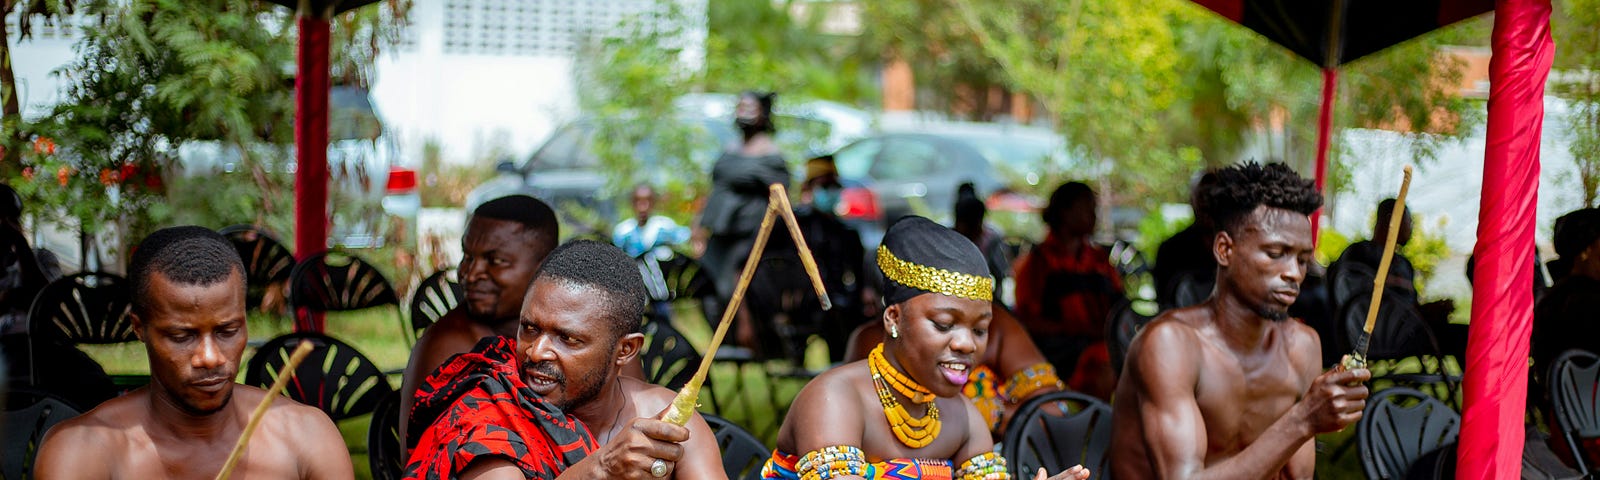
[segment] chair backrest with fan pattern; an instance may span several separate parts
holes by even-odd
[[[100,272],[85,272],[61,278],[45,286],[35,298],[29,313],[29,333],[34,341],[47,340],[70,344],[110,344],[136,341],[129,316],[131,295],[126,281],[121,276]]]
[[[1364,472],[1369,479],[1404,479],[1412,465],[1427,454],[1456,441],[1461,423],[1461,417],[1446,404],[1417,390],[1404,387],[1391,387],[1378,392],[1369,399],[1357,427],[1357,442]]]
[[[290,250],[258,226],[245,224],[226,227],[218,231],[233,245],[240,255],[246,270],[246,282],[249,287],[248,303],[251,307],[258,305],[267,286],[287,280],[295,267],[296,262]]]
[[[1002,445],[1013,478],[1027,478],[1043,466],[1048,472],[1059,472],[1076,465],[1082,465],[1102,478],[1109,470],[1109,449],[1111,437],[1111,407],[1098,399],[1077,392],[1061,391],[1043,395],[1030,400],[1019,409],[1008,425]]]
[[[400,445],[399,432],[399,414],[400,392],[396,391],[385,396],[381,399],[373,412],[368,434],[368,445],[369,465],[372,476],[375,480],[400,480],[403,476],[406,463],[405,453]]]
[[[1550,364],[1547,380],[1553,416],[1560,431],[1551,433],[1563,436],[1569,451],[1573,453],[1580,471],[1586,475],[1595,473],[1600,467],[1590,462],[1600,452],[1584,451],[1585,443],[1600,437],[1600,357],[1588,351],[1574,349],[1564,353]]]
[[[357,310],[386,305],[399,305],[399,298],[392,284],[375,267],[358,257],[351,255],[322,253],[309,257],[296,266],[291,277],[291,293],[289,298],[292,306],[317,311],[340,311]]]
[[[770,451],[762,442],[746,429],[722,417],[701,412],[701,416],[705,419],[715,436],[720,449],[726,475],[729,480],[758,480],[762,478],[761,471],[765,461],[770,457]]]
[[[463,295],[463,286],[450,278],[452,271],[442,270],[429,276],[420,283],[412,294],[410,305],[410,320],[412,329],[419,333],[436,322],[452,309],[456,307]]]
[[[29,478],[38,449],[46,433],[56,424],[79,415],[80,411],[64,399],[43,392],[27,391],[13,391],[8,394],[6,409],[0,418],[0,458],[5,459],[0,464],[0,478],[9,479]]]
[[[245,383],[267,389],[275,382],[291,353],[302,340],[311,341],[315,349],[298,367],[285,390],[287,396],[299,402],[321,409],[336,421],[372,413],[382,399],[394,391],[383,373],[373,362],[350,345],[329,336],[309,332],[289,333],[273,339],[258,349],[248,362]]]

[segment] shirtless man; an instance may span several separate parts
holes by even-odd
[[[517,195],[490,200],[474,210],[462,239],[462,259],[457,272],[465,294],[461,303],[424,331],[414,347],[402,381],[399,432],[408,448],[415,446],[416,440],[408,435],[409,416],[412,410],[413,396],[422,380],[453,355],[471,350],[482,338],[496,335],[514,338],[522,298],[541,263],[558,242],[559,228],[555,212],[543,202],[532,197]]]
[[[1311,182],[1281,164],[1261,165],[1249,163],[1218,171],[1217,183],[1204,194],[1218,229],[1212,247],[1218,266],[1216,286],[1211,298],[1201,304],[1164,313],[1143,329],[1130,345],[1125,371],[1118,384],[1113,404],[1112,474],[1119,479],[1165,478],[1170,479],[1312,478],[1315,460],[1314,435],[1342,429],[1359,419],[1369,391],[1362,383],[1371,377],[1366,369],[1321,371],[1319,336],[1312,328],[1288,318],[1287,310],[1294,302],[1313,252],[1309,215],[1322,203]]]
[[[604,471],[604,478],[674,478],[695,479],[726,478],[715,436],[702,417],[696,414],[686,427],[687,440],[680,436],[684,429],[657,421],[676,395],[673,391],[620,374],[627,365],[635,365],[644,337],[638,330],[649,299],[634,261],[619,249],[603,242],[573,241],[553,251],[540,268],[523,303],[516,347],[522,381],[538,396],[581,421],[600,448],[561,474],[561,478],[584,478],[585,472]],[[471,463],[459,476],[464,479],[523,479],[525,473],[502,457],[488,457]],[[660,461],[663,475],[654,475],[649,471]]]
[[[253,410],[267,393],[262,389],[233,383],[247,338],[244,268],[236,250],[221,235],[201,227],[172,227],[153,233],[138,246],[130,267],[133,330],[145,346],[151,371],[151,384],[107,402],[85,414],[57,425],[44,438],[34,468],[35,479],[156,478],[214,478],[237,442]],[[326,413],[281,397],[266,412],[233,473],[240,478],[352,479],[352,465],[342,438]]]

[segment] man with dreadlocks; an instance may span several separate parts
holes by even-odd
[[[818,376],[801,391],[780,430],[776,450],[763,469],[764,479],[857,479],[992,480],[1009,478],[1004,459],[995,454],[987,423],[971,401],[961,394],[972,370],[983,357],[992,315],[993,280],[983,256],[974,244],[956,232],[921,217],[905,217],[890,226],[877,253],[877,263],[885,275],[883,324],[888,336],[864,360],[846,364]],[[1052,479],[1087,479],[1089,472],[1078,465]],[[1042,468],[1035,478],[1045,478]]]
[[[1294,303],[1313,252],[1309,215],[1321,205],[1321,197],[1312,184],[1282,164],[1261,165],[1249,163],[1217,171],[1217,182],[1204,192],[1208,209],[1217,229],[1210,248],[1217,262],[1216,285],[1211,297],[1201,304],[1166,312],[1142,329],[1130,346],[1125,369],[1114,395],[1111,459],[1112,475],[1120,479],[1165,478],[1312,478],[1315,460],[1314,435],[1342,429],[1359,419],[1369,391],[1361,383],[1371,378],[1367,369],[1321,371],[1319,334],[1299,321],[1288,321],[1288,308]]]

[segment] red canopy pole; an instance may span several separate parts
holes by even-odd
[[[1465,366],[1463,420],[1458,451],[1457,478],[1480,479],[1518,478],[1521,471],[1528,372],[1529,342],[1533,319],[1533,295],[1530,287],[1534,262],[1534,228],[1540,167],[1540,143],[1545,85],[1555,52],[1550,30],[1551,0],[1498,0],[1493,35],[1486,149],[1478,234],[1474,291]]]
[[[1318,192],[1326,193],[1325,186],[1328,154],[1330,143],[1333,110],[1336,93],[1338,71],[1337,67],[1326,67],[1322,69],[1324,82],[1320,108],[1317,153],[1315,168],[1315,185]],[[1311,216],[1313,242],[1319,237],[1321,208]]]
[[[303,2],[297,16],[299,34],[297,56],[295,134],[297,168],[295,176],[295,251],[300,260],[327,250],[328,226],[327,210],[329,174],[327,164],[329,83],[329,48],[330,22],[309,8]],[[308,321],[303,326],[298,320],[303,316],[297,315],[297,330],[323,331],[322,315],[305,317]]]

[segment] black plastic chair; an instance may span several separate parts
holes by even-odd
[[[29,312],[29,334],[35,341],[48,340],[72,345],[83,344],[111,344],[137,341],[129,318],[131,297],[126,280],[117,275],[101,272],[86,272],[68,276],[49,283],[36,296]]]
[[[137,341],[129,315],[131,311],[130,294],[125,280],[119,276],[102,272],[86,272],[67,276],[47,284],[35,297],[28,314],[29,332],[27,336],[28,352],[28,375],[21,380],[34,384],[40,371],[34,354],[39,348],[70,347],[82,344],[113,344]]]
[[[1053,473],[1081,464],[1096,474],[1098,478],[1106,478],[1109,468],[1108,449],[1111,441],[1112,413],[1111,407],[1098,399],[1077,392],[1061,391],[1039,396],[1025,403],[1008,424],[1002,445],[1002,456],[1006,458],[1013,478],[1028,478],[1041,467]]]
[[[1365,264],[1351,261],[1341,262],[1337,261],[1327,267],[1324,287],[1327,293],[1329,304],[1337,308],[1347,303],[1358,294],[1372,290],[1375,277],[1375,272],[1373,268]]]
[[[370,308],[386,306],[393,307],[404,338],[410,343],[412,329],[400,315],[400,303],[398,295],[392,284],[375,267],[354,255],[324,252],[307,258],[296,266],[291,275],[289,301],[291,307],[296,313],[296,331],[311,331],[309,319],[302,313],[364,310]]]
[[[1411,387],[1433,389],[1441,385],[1444,390],[1438,397],[1452,405],[1456,404],[1455,395],[1459,388],[1460,378],[1444,372],[1444,356],[1431,329],[1423,319],[1410,296],[1391,287],[1384,295],[1367,351],[1368,364],[1374,371],[1374,381],[1385,380]],[[1340,355],[1354,351],[1356,338],[1362,333],[1371,300],[1370,289],[1356,294],[1340,308],[1337,323],[1339,328],[1335,354]],[[1395,368],[1402,360],[1415,357],[1422,369],[1415,373],[1394,373]]]
[[[1165,296],[1173,303],[1169,305],[1161,305],[1162,310],[1168,310],[1195,305],[1205,301],[1211,296],[1215,286],[1215,271],[1206,271],[1192,270],[1179,273],[1161,288],[1169,289]]]
[[[1136,299],[1125,299],[1118,302],[1110,311],[1109,317],[1106,323],[1107,331],[1107,349],[1115,371],[1119,376],[1124,365],[1127,350],[1139,330],[1154,318],[1139,313],[1134,307]]]
[[[1596,391],[1600,386],[1600,357],[1588,351],[1574,349],[1564,353],[1551,364],[1547,378],[1553,416],[1567,447],[1576,461],[1576,468],[1586,476],[1595,473],[1597,465],[1590,465],[1582,445],[1582,440],[1600,437],[1600,395]]]
[[[22,390],[9,392],[5,411],[0,418],[0,446],[4,461],[0,463],[0,478],[11,479],[30,478],[34,460],[42,440],[49,429],[60,422],[79,415],[80,410],[64,399],[42,392]]]
[[[407,459],[401,446],[398,432],[399,416],[400,392],[395,391],[386,395],[379,401],[372,414],[367,440],[369,467],[374,480],[397,480],[403,478]]]
[[[1404,387],[1393,387],[1380,391],[1369,399],[1357,427],[1357,442],[1363,470],[1368,479],[1404,479],[1414,463],[1435,450],[1456,442],[1462,418],[1446,404],[1420,391]]]
[[[770,451],[761,440],[742,427],[724,418],[711,414],[701,413],[715,435],[720,450],[727,478],[731,480],[761,480],[761,471],[765,461],[770,457]]]
[[[274,338],[258,349],[248,362],[244,383],[268,389],[278,377],[278,373],[301,340],[311,341],[316,349],[300,364],[285,390],[287,396],[297,401],[323,410],[335,421],[372,413],[383,399],[394,391],[384,374],[371,360],[346,343],[322,334],[307,332],[297,332]]]
[[[463,286],[451,278],[454,272],[450,270],[441,270],[422,280],[413,293],[410,303],[410,324],[416,337],[420,337],[420,333],[458,305],[463,295]]]
[[[219,230],[220,234],[230,241],[241,256],[246,270],[247,296],[247,306],[253,309],[259,306],[267,288],[271,285],[287,281],[295,266],[296,262],[290,250],[263,229],[255,225],[244,224],[230,226]]]

